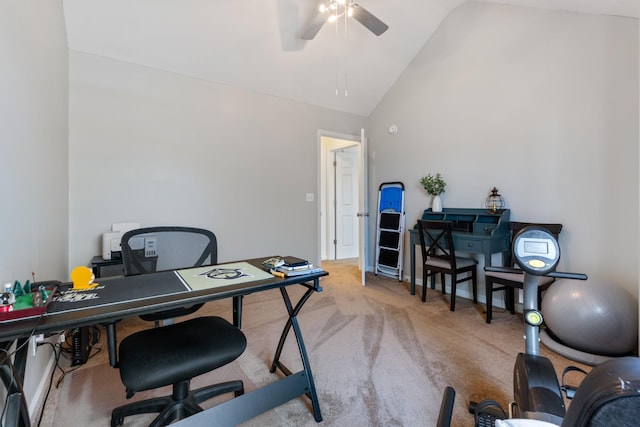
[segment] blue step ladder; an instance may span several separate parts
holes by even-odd
[[[404,194],[404,186],[402,182],[388,182],[380,184],[379,191],[377,217],[376,246],[375,275],[381,274],[402,280],[405,221]]]

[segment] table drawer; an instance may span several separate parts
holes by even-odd
[[[483,252],[483,244],[481,240],[464,238],[460,238],[456,240],[455,239],[454,243],[456,251],[479,252]]]
[[[497,227],[497,224],[485,223],[474,223],[473,226],[473,233],[477,234],[490,235],[493,230]]]

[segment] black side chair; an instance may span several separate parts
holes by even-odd
[[[515,288],[523,289],[523,285],[524,275],[515,273],[489,272],[485,272],[486,312],[486,323],[491,323],[492,317],[493,305],[492,301],[494,292],[505,291],[505,305],[511,314],[515,314]],[[537,226],[548,230],[557,240],[562,229],[562,224],[551,224],[516,222],[510,222],[510,247],[512,247],[515,235],[523,228],[529,226]],[[537,276],[539,281],[538,292],[538,306],[541,307],[541,302],[542,292],[548,288],[556,279],[544,276]],[[510,250],[505,263],[506,266],[517,267],[517,266]]]
[[[432,221],[418,220],[419,235],[420,239],[423,263],[423,285],[422,302],[426,301],[427,283],[429,276],[433,281],[436,273],[440,273],[442,288],[442,294],[446,295],[445,280],[445,275],[451,275],[451,291],[450,310],[454,312],[457,283],[472,281],[473,302],[477,304],[477,261],[470,258],[457,257],[453,243],[452,232],[452,223],[448,221]],[[459,274],[467,274],[459,279]]]
[[[119,368],[121,379],[126,388],[127,398],[131,398],[135,393],[171,385],[173,389],[172,395],[135,402],[116,408],[112,411],[111,427],[122,425],[125,417],[147,413],[160,413],[149,426],[156,427],[163,426],[201,411],[199,404],[220,394],[233,392],[236,397],[244,393],[243,381],[237,380],[208,386],[195,390],[190,390],[190,382],[192,378],[214,370],[236,360],[246,350],[246,338],[240,330],[223,318],[214,316],[204,316],[185,321],[147,329],[137,332],[123,339],[119,347]],[[125,272],[128,275],[213,264],[217,263],[217,245],[215,235],[207,230],[184,227],[152,227],[126,232],[122,240],[122,249]],[[148,320],[159,322],[195,312],[203,304],[177,309],[164,311],[143,317]]]

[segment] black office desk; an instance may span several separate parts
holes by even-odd
[[[112,288],[119,287],[129,291],[107,304],[85,301],[70,309],[68,303],[52,302],[45,316],[0,323],[0,342],[17,341],[18,346],[25,344],[15,354],[15,377],[21,382],[24,377],[25,363],[28,350],[28,340],[31,335],[50,333],[83,326],[102,324],[107,328],[110,363],[117,366],[116,331],[115,322],[124,318],[216,300],[237,297],[272,289],[280,289],[288,315],[288,319],[278,343],[270,371],[275,372],[277,368],[284,374],[284,378],[259,389],[228,401],[199,414],[197,419],[190,421],[190,417],[178,423],[185,426],[205,424],[219,426],[239,424],[303,394],[311,399],[315,421],[322,421],[318,399],[306,349],[298,322],[297,317],[303,306],[313,293],[322,291],[320,278],[329,274],[323,271],[315,274],[285,278],[270,277],[263,280],[247,282],[224,287],[193,291],[183,290],[164,295],[148,296],[133,295],[135,282],[173,283],[176,279],[176,272],[161,272],[138,276],[108,278],[100,281],[101,285]],[[6,425],[30,425],[21,387],[11,391]],[[293,329],[303,366],[301,371],[293,373],[279,360],[290,329]],[[308,288],[295,305],[291,301],[286,288],[292,285],[300,285]],[[245,260],[254,267],[261,267],[261,263],[265,258]],[[7,375],[0,370],[3,380]],[[233,321],[239,323],[239,318]]]

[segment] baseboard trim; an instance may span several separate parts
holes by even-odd
[[[31,425],[37,425],[37,422],[40,417],[40,413],[44,410],[45,402],[44,400],[47,394],[49,387],[49,383],[56,364],[56,355],[54,351],[50,351],[52,352],[43,372],[40,375],[40,380],[37,384],[37,386],[32,396],[26,396],[29,415],[31,421]],[[53,344],[57,338],[57,334],[52,343]],[[47,345],[46,347],[51,348]]]

